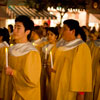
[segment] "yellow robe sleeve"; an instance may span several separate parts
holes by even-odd
[[[3,85],[2,83],[3,79],[2,75],[3,69],[4,69],[6,60],[5,59],[5,48],[0,48],[0,98],[2,98],[2,96],[1,96],[3,92],[4,91],[2,91],[4,83]]]
[[[91,60],[91,56],[90,51],[87,45],[86,44],[82,44],[81,47],[80,45],[75,54],[75,55],[72,65],[72,69],[71,80],[70,84],[71,82],[70,89],[71,91],[84,92],[91,92],[92,90],[92,68],[91,63],[92,65]]]
[[[5,48],[3,47],[4,48],[0,48],[0,73],[2,70],[3,66],[5,66],[5,61],[6,63],[5,56]]]
[[[2,53],[0,50],[0,55],[3,55],[1,56],[0,57],[0,61],[2,65],[2,72],[1,76],[0,89],[0,98],[2,98],[4,100],[10,100],[12,96],[12,84],[11,80],[12,82],[11,76],[6,75],[5,70],[6,65],[6,61],[5,57],[6,59],[5,54],[5,47],[3,47],[2,49]],[[9,63],[9,59],[8,57],[8,61]],[[8,56],[9,58],[9,55]]]
[[[87,43],[87,44],[90,50],[91,54],[92,57],[92,53],[94,48],[94,41],[90,41],[88,42]]]
[[[35,52],[33,51],[28,54],[27,55],[25,60],[21,62],[21,66],[20,64],[21,70],[19,71],[20,70],[16,70],[16,68],[14,68],[13,83],[14,88],[15,90],[20,96],[21,97],[25,100],[40,100],[40,82],[41,66],[41,62],[40,57],[38,52]],[[15,98],[14,95],[13,96],[13,100],[17,100],[15,95]],[[12,92],[14,93],[12,94],[15,94],[17,93]]]

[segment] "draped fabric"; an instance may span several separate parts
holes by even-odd
[[[2,95],[0,94],[3,99],[6,100],[12,100],[10,99],[15,100],[40,100],[41,96],[40,98],[40,82],[41,66],[41,61],[39,53],[34,47],[31,43],[27,42],[28,43],[16,44],[14,46],[10,47],[9,52],[9,65],[13,70],[14,74],[13,76],[9,76],[5,74],[5,68],[3,69],[2,78],[3,79],[1,83],[2,84],[1,87],[1,91]]]
[[[51,76],[51,99],[49,100],[76,100],[76,99],[77,92],[91,92],[92,90],[92,75],[91,58],[90,51],[87,45],[83,42],[81,42],[81,44],[80,42],[78,46],[76,43],[77,47],[76,45],[73,49],[69,49],[63,50],[58,48],[55,55],[54,66],[55,71],[56,69],[56,73],[52,73]],[[67,46],[66,47],[67,49]]]
[[[100,40],[95,40],[97,41],[90,41],[90,43],[88,44],[90,48],[92,57],[92,73],[93,79],[92,77],[93,85],[93,91],[91,93],[87,93],[85,99],[86,100],[99,100],[100,98]]]

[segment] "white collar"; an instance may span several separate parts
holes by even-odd
[[[42,37],[41,40],[43,42],[47,41],[47,37]]]
[[[9,53],[14,56],[22,56],[30,52],[31,51],[37,51],[38,52],[36,48],[29,42],[25,43],[18,43],[14,45],[9,48]]]
[[[75,39],[75,40],[68,42],[67,41],[65,45],[58,48],[59,50],[63,51],[67,51],[77,47],[78,46],[84,42],[83,40],[79,39]]]
[[[5,47],[9,47],[9,44],[5,41],[1,43],[0,44],[0,48]]]
[[[98,39],[94,41],[95,46],[100,47],[100,39]]]
[[[66,42],[62,37],[56,44],[57,48],[58,47],[62,46],[66,44]]]
[[[46,51],[46,47],[47,49],[47,54],[49,54],[51,50],[54,45],[55,44],[49,44],[45,45],[42,49],[42,53],[43,51],[45,54]]]
[[[41,43],[41,39],[37,39],[37,40],[32,41],[32,44],[35,46],[39,45]]]

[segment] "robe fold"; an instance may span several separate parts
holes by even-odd
[[[91,50],[92,60],[92,73],[93,79],[92,77],[93,85],[93,92],[89,93],[86,94],[85,99],[86,100],[100,100],[100,39],[97,40],[93,41],[92,40],[89,44],[90,50]]]
[[[77,93],[80,92],[91,92],[92,90],[92,71],[91,60],[91,56],[90,51],[87,45],[81,40],[76,39],[76,40],[73,41],[69,43],[66,43],[66,45],[62,47],[59,47],[56,52],[55,57],[54,64],[54,68],[56,71],[56,73],[52,73],[51,78],[51,100],[76,100]]]
[[[12,100],[10,99],[15,100],[40,100],[41,96],[40,98],[40,82],[41,66],[41,61],[39,53],[34,47],[31,43],[27,42],[29,43],[22,43],[16,44],[13,46],[9,48],[9,65],[13,70],[13,76],[5,75],[5,74],[4,72],[3,77],[6,77],[6,79],[4,83],[5,87],[3,90],[3,99],[6,100]]]

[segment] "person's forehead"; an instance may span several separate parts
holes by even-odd
[[[68,25],[66,24],[64,24],[64,27],[68,27]]]
[[[51,31],[49,29],[47,33],[50,34],[55,34]]]
[[[16,22],[15,25],[17,26],[21,26],[19,27],[24,26],[22,22]]]
[[[68,29],[69,28],[68,25],[64,24],[63,28],[67,28]]]

